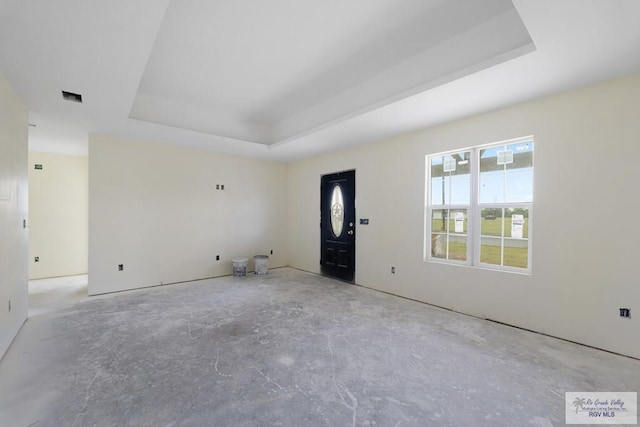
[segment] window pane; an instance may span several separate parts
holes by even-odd
[[[528,168],[526,169],[518,169],[506,172],[506,202],[533,202],[533,168]]]
[[[529,209],[523,208],[507,208],[505,211],[505,237],[511,237],[519,239],[524,239],[528,238],[529,214]]]
[[[470,152],[459,152],[431,158],[431,201],[433,205],[452,204],[468,204],[470,201]]]
[[[497,265],[501,265],[501,238],[495,237],[481,236],[480,262],[485,263]]]
[[[456,209],[452,210],[446,209],[433,209],[431,217],[432,234],[431,237],[431,256],[437,258],[444,259],[461,260],[463,261],[467,259],[467,209]]]
[[[444,160],[443,156],[433,156],[431,157],[430,158],[430,175],[432,179],[437,178],[444,176],[443,161]]]
[[[519,143],[493,147],[480,150],[480,188],[479,199],[481,203],[526,202],[532,202],[533,198],[533,141],[527,141]]]
[[[447,238],[446,234],[437,233],[433,233],[431,237],[431,256],[437,258],[446,259],[447,249]]]
[[[463,261],[467,260],[467,237],[464,235],[448,235],[444,233],[433,233],[431,237],[431,253],[432,257],[436,258]]]
[[[480,173],[489,172],[499,170],[501,171],[504,170],[504,165],[498,165],[498,156],[499,152],[505,151],[505,146],[496,146],[480,150]]]
[[[431,217],[432,226],[431,230],[435,233],[440,232],[444,232],[448,231],[448,209],[434,209],[432,212],[432,219]]]
[[[333,189],[331,200],[331,217],[330,215],[332,231],[335,237],[339,237],[342,233],[344,221],[344,206],[343,195],[342,191],[341,186],[337,184]]]
[[[528,236],[529,208],[486,208],[481,210],[481,237],[480,260],[483,263],[521,268],[528,268]]]
[[[463,234],[467,232],[467,209],[456,209],[450,211],[449,225],[449,229],[451,233],[458,234]]]
[[[533,168],[533,141],[526,141],[513,144],[507,145],[506,149],[513,152],[513,163],[507,164],[507,170],[514,169],[518,169]]]
[[[507,150],[513,151],[513,162],[506,165],[506,202],[531,202],[533,199],[533,141],[526,141],[508,145]]]
[[[464,175],[451,175],[451,189],[450,202],[447,203],[454,204],[470,204],[470,174]]]
[[[494,208],[490,208],[488,209],[482,209],[481,214],[481,236],[502,236],[503,220],[502,209]]]
[[[451,235],[449,242],[449,248],[448,259],[462,261],[466,261],[467,249],[466,237]]]
[[[480,184],[479,199],[480,203],[500,203],[504,202],[504,170],[494,171],[485,172],[480,174]]]
[[[449,204],[450,184],[450,176],[442,176],[440,177],[431,179],[431,201],[432,205],[436,206],[440,206],[445,204]]]
[[[455,209],[451,210],[447,209],[436,209],[432,210],[431,227],[432,232],[446,232],[454,234],[466,234],[468,221],[467,216],[467,209]]]
[[[504,265],[506,266],[522,268],[528,268],[528,241],[520,239],[507,239],[504,240]]]

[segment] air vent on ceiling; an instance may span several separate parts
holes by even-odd
[[[64,91],[62,91],[62,95],[65,100],[73,102],[82,103],[82,95],[80,94]]]

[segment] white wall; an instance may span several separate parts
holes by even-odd
[[[286,234],[287,206],[286,165],[278,163],[243,158],[190,149],[118,139],[101,135],[89,135],[89,294],[95,294],[232,274],[232,258],[243,256],[250,258],[249,269],[253,270],[253,255],[270,253],[269,268],[286,265]],[[225,185],[225,190],[216,190],[216,184]],[[118,271],[118,264],[124,264],[124,271]],[[218,253],[221,261],[214,260]]]
[[[33,279],[83,274],[88,272],[88,160],[86,156],[75,156],[36,152],[29,152],[29,278]],[[35,164],[40,164],[44,167],[40,170],[34,169]],[[39,262],[35,262],[35,257],[39,257]]]
[[[28,117],[26,108],[17,96],[2,73],[0,71],[0,358],[4,354],[26,318],[28,299],[27,264],[27,229],[23,227],[23,222],[27,217],[27,133]]]
[[[320,176],[325,173],[356,168],[357,218],[370,218],[370,225],[357,227],[356,248],[356,282],[365,286],[635,357],[640,357],[640,280],[637,272],[640,200],[640,168],[637,163],[640,156],[640,74],[541,99],[370,145],[358,147],[294,163],[289,166],[289,265],[313,272],[319,271],[319,200]],[[532,275],[526,275],[423,262],[425,154],[504,140],[528,135],[535,136],[535,166],[533,228]],[[625,320],[619,317],[619,307],[631,307],[633,317]],[[391,265],[398,269],[395,275],[390,274]]]

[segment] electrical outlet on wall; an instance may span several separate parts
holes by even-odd
[[[124,270],[124,266],[123,264],[119,264],[118,267],[118,271],[122,271]]]

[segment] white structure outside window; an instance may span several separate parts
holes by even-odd
[[[426,156],[425,260],[527,273],[531,273],[531,241],[533,194],[533,137],[518,139]]]

